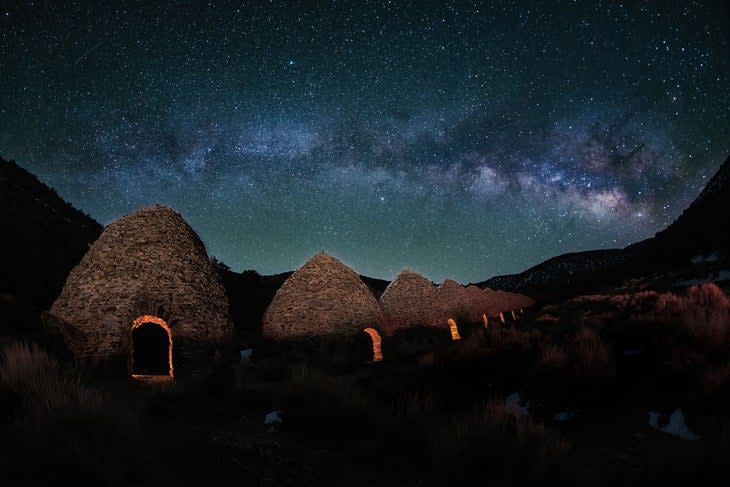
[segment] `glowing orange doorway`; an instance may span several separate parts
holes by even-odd
[[[168,324],[162,319],[153,315],[144,315],[139,317],[132,322],[132,376],[136,378],[154,376],[167,376],[171,378],[174,377],[172,343],[172,332]],[[164,359],[165,351],[164,335],[166,335],[167,360]],[[147,357],[143,358],[142,354],[152,355],[151,360]],[[165,362],[167,366],[159,366]]]
[[[458,329],[457,325],[454,319],[449,318],[448,320],[448,324],[450,328],[451,336],[452,340],[454,341],[461,340]]]
[[[382,343],[380,334],[373,328],[367,327],[363,331],[369,335],[372,341],[373,355],[373,362],[378,362],[383,360],[382,347]]]

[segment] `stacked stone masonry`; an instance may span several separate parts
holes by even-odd
[[[301,336],[336,334],[354,334],[368,326],[380,329],[385,322],[385,317],[374,296],[356,273],[337,259],[325,253],[319,253],[314,256],[288,278],[277,292],[263,317],[263,334],[269,338],[280,339]]]
[[[217,273],[199,237],[178,213],[167,207],[156,206],[141,209],[110,224],[88,251],[81,261],[70,273],[63,289],[48,313],[48,320],[59,328],[73,354],[78,358],[100,359],[116,356],[128,356],[131,350],[131,323],[141,315],[154,315],[164,320],[170,326],[175,351],[184,357],[207,345],[230,341],[233,328],[228,313],[228,301]]]

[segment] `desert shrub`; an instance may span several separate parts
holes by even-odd
[[[80,485],[110,485],[136,482],[135,473],[141,456],[137,444],[133,445],[134,425],[119,411],[114,411],[100,391],[84,384],[72,369],[59,363],[36,345],[14,343],[6,346],[0,353],[0,389],[12,392],[18,399],[18,406],[7,426],[7,434],[0,441],[0,449],[8,452],[2,459],[6,465],[0,465],[4,478],[12,482],[21,478],[25,485],[73,476]]]
[[[417,363],[422,366],[430,366],[435,364],[437,360],[435,352],[427,352],[417,357]]]
[[[460,341],[453,344],[453,345],[449,350],[452,354],[452,358],[471,359],[477,359],[482,358],[488,355],[492,349],[488,343],[487,336],[484,329],[480,329],[469,335]]]
[[[561,369],[566,367],[569,359],[566,351],[564,347],[558,344],[553,344],[547,343],[540,346],[537,359],[537,366],[541,368],[550,368]]]
[[[730,422],[725,416],[711,419],[704,430],[708,433],[699,441],[677,441],[654,443],[635,450],[634,470],[630,485],[644,485],[683,486],[696,482],[698,478],[720,479],[727,478],[730,473],[730,464],[727,460],[730,453]],[[617,478],[610,485],[626,485],[628,479]],[[628,476],[628,471],[622,474]]]
[[[487,329],[487,335],[490,346],[496,350],[533,349],[542,337],[541,331],[534,329],[527,331],[522,330],[514,326],[506,327],[500,327],[498,326]]]
[[[395,415],[393,405],[380,403],[370,394],[338,377],[329,376],[318,370],[306,365],[299,365],[292,370],[290,381],[287,385],[287,395],[282,404],[284,422],[283,429],[304,434],[323,442],[325,449],[335,441],[341,451],[347,451],[362,463],[371,463],[390,473],[422,469],[426,449],[419,417],[415,412],[421,407],[415,402],[404,399],[400,411],[409,411],[409,417]]]
[[[469,412],[455,417],[450,421],[437,427],[431,437],[432,460],[441,479],[459,485],[525,485],[558,479],[561,465],[568,451],[567,444],[539,422],[526,415],[516,416],[505,408],[504,401],[491,400],[475,407]]]
[[[307,428],[314,425],[320,434],[338,437],[347,436],[354,432],[366,430],[373,426],[378,409],[373,399],[362,390],[337,377],[331,376],[306,364],[300,364],[293,367],[288,381],[286,385],[288,394],[285,407],[286,422],[296,428]]]
[[[387,351],[384,351],[386,361],[411,360],[426,353],[436,350],[440,350],[449,347],[451,343],[450,333],[448,327],[440,327],[416,326],[397,330],[392,336],[384,339],[387,340]]]
[[[659,296],[654,314],[656,318],[665,320],[671,324],[685,328],[700,344],[712,347],[720,346],[727,343],[730,338],[730,299],[718,286],[712,283],[699,286],[691,286],[684,296],[678,296],[671,293],[664,293]]]
[[[560,323],[560,317],[556,315],[549,313],[544,313],[537,316],[536,321],[537,322],[542,325],[552,325]]]
[[[682,295],[669,292],[659,293],[652,291],[644,291],[630,294],[582,296],[571,301],[574,306],[588,307],[590,315],[598,309],[603,310],[601,321],[605,321],[613,312],[614,318],[630,318],[635,321],[644,322],[658,322],[679,333],[688,333],[698,343],[705,346],[716,347],[727,343],[730,339],[730,298],[714,283],[709,283],[699,286],[692,286]]]
[[[16,418],[16,422],[43,424],[49,420],[68,414],[91,414],[102,410],[103,400],[100,392],[82,384],[78,377],[65,370],[44,351],[34,344],[16,343],[6,346],[0,353],[0,383],[11,390],[22,399],[22,414]]]
[[[438,403],[437,399],[432,392],[412,392],[400,394],[393,403],[393,413],[396,418],[408,420],[423,420],[432,416],[438,411],[437,407]]]
[[[701,374],[700,381],[706,390],[713,392],[726,390],[730,382],[730,363],[726,363],[715,367],[711,367],[707,369]]]
[[[595,329],[586,327],[577,330],[579,331],[569,339],[569,346],[572,352],[573,361],[573,365],[576,375],[580,377],[604,377],[613,375],[615,373],[611,348],[607,343],[603,341]]]

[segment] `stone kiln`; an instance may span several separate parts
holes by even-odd
[[[365,332],[372,340],[375,361],[382,359],[382,353],[379,349],[379,336],[372,333],[384,326],[385,318],[377,301],[371,292],[356,273],[337,259],[325,253],[319,253],[311,258],[288,278],[277,292],[262,319],[263,336],[276,340],[331,335],[353,336]]]
[[[75,358],[96,360],[123,359],[133,374],[150,372],[169,374],[194,367],[193,363],[202,360],[208,361],[216,348],[231,340],[233,328],[228,313],[228,302],[218,275],[199,237],[178,213],[168,207],[157,206],[141,209],[110,224],[71,272],[60,295],[45,316],[46,324],[57,327]],[[151,354],[149,366],[141,364],[147,354]],[[160,370],[160,363],[167,364],[167,370]]]

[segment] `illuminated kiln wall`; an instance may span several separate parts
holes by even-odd
[[[172,333],[176,370],[183,360],[209,349],[210,345],[230,340],[233,328],[228,313],[228,301],[217,273],[199,237],[178,213],[167,207],[157,206],[141,209],[110,224],[70,274],[61,293],[45,317],[47,323],[58,328],[76,358],[101,359],[131,354],[132,322],[143,315],[156,315],[168,324]]]
[[[421,325],[426,326],[434,326],[439,317],[435,285],[424,277],[410,270],[404,270],[390,283],[381,296],[380,304],[388,320],[387,332],[391,334],[400,329]]]
[[[371,292],[356,273],[337,259],[325,253],[319,253],[314,256],[288,278],[277,292],[263,316],[262,323],[263,334],[267,337],[277,339],[334,334],[354,335],[367,326],[376,325],[380,327],[385,323],[385,317],[377,301]]]
[[[507,292],[500,290],[495,291],[488,288],[483,291],[487,294],[490,301],[494,306],[494,316],[498,316],[500,312],[505,313],[530,307],[535,305],[535,301],[531,298],[523,294]]]
[[[382,345],[382,340],[380,334],[375,329],[368,327],[363,330],[363,333],[365,333],[370,337],[372,344],[372,349],[373,353],[372,362],[379,362],[383,360]]]
[[[449,328],[448,319],[456,320],[457,326],[467,323],[484,323],[484,316],[498,316],[501,311],[505,312],[530,306],[535,303],[528,296],[489,289],[484,290],[472,285],[464,286],[448,278],[438,286],[413,271],[405,270],[398,275],[385,290],[379,302],[388,320],[388,332],[392,334],[399,329],[419,326]]]

